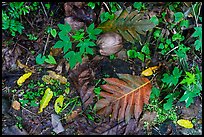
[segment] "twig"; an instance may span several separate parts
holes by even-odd
[[[180,46],[177,46],[175,47],[165,54],[167,55],[171,52],[179,47]]]
[[[17,45],[28,51],[30,51],[22,45],[17,43]]]
[[[42,2],[40,2],[43,8],[43,10],[47,18],[48,18],[48,16],[44,6]]]
[[[105,2],[103,2],[103,3],[109,12],[110,12],[109,8]]]
[[[22,108],[34,115],[38,117],[40,117],[38,115],[32,112],[26,108],[22,106],[21,105]]]
[[[194,17],[196,22],[196,26],[198,27],[198,19],[200,12],[200,8],[201,10],[202,3],[201,3],[198,13],[197,17],[194,9],[194,7],[195,6],[191,5],[193,10]]]
[[[34,28],[31,22],[24,16],[23,16],[33,29],[34,29]]]
[[[49,33],[47,38],[46,43],[44,48],[43,55],[44,56],[47,46],[49,42],[50,33]]]

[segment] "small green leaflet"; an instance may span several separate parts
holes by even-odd
[[[68,35],[67,31],[63,30],[58,33],[58,34],[61,40],[65,41],[65,42],[70,40],[68,36]]]
[[[186,105],[186,107],[189,107],[191,104],[192,103],[194,102],[193,98],[197,96],[194,92],[188,90],[186,91],[185,92],[182,97],[181,97],[179,101],[181,101],[179,102],[185,101]]]
[[[159,22],[158,18],[154,15],[155,16],[152,16],[150,20],[156,25],[160,24],[159,23]]]
[[[175,93],[171,93],[167,95],[164,99],[168,99],[167,100],[166,104],[165,102],[163,106],[165,110],[170,110],[172,108],[173,102],[175,99],[176,98],[177,98],[180,93],[181,92],[173,92]]]
[[[103,30],[96,28],[95,30],[94,27],[94,23],[92,23],[87,29],[87,33],[89,34],[89,38],[93,40],[96,40],[98,38],[94,35],[97,35],[101,33],[102,31]]]
[[[71,30],[71,26],[67,23],[65,25],[61,24],[58,24],[58,26],[60,29],[61,30],[58,34],[61,40],[66,41],[64,42],[69,41],[70,41],[69,36],[68,38],[68,34]]]
[[[81,63],[82,63],[81,53],[79,52],[69,51],[71,52],[69,52],[63,56],[65,57],[63,58],[69,59],[69,63],[71,70],[78,62]]]
[[[64,99],[63,95],[60,95],[56,100],[54,106],[54,108],[56,113],[59,114],[63,106],[63,103]]]
[[[163,106],[165,110],[170,110],[172,108],[173,100],[172,98],[169,98],[166,103],[165,102]]]
[[[185,15],[181,12],[178,12],[174,14],[175,18],[175,22],[178,22],[182,20],[184,16]]]
[[[114,19],[114,16],[116,16],[112,13],[111,15],[109,12],[102,12],[104,13],[100,14],[100,18],[101,22],[102,23],[108,20],[109,18],[110,20]]]
[[[72,34],[72,39],[73,37],[75,41],[79,41],[83,39],[81,38],[84,38],[84,34],[86,33],[78,31],[73,35]]]
[[[45,59],[45,63],[46,62],[50,64],[57,64],[53,56],[49,55],[48,54],[48,58]]]
[[[42,54],[38,54],[36,57],[36,63],[39,64],[43,64],[46,58],[45,56],[42,56]]]
[[[190,27],[189,26],[189,21],[187,20],[183,20],[180,22],[180,26],[182,26],[186,28]]]
[[[169,86],[169,88],[172,84],[175,85],[177,84],[180,77],[181,77],[182,71],[179,72],[179,70],[176,66],[173,71],[173,75],[168,75],[167,73],[163,74],[162,82],[167,83]]]
[[[63,46],[63,52],[65,53],[70,49],[72,48],[72,44],[70,40],[68,41],[59,41],[61,40],[57,41],[55,45],[54,44],[53,48],[62,48]],[[68,39],[69,39],[69,38],[68,37]]]
[[[90,2],[89,1],[88,6],[92,8],[90,9],[94,9],[95,7],[95,3],[94,2]]]
[[[194,27],[195,31],[192,35],[192,37],[199,37],[202,41],[202,27]]]
[[[131,58],[136,58],[137,56],[137,54],[135,50],[128,50],[127,53],[128,57]]]
[[[101,88],[99,87],[95,88],[94,89],[94,93],[97,95],[99,95],[101,91]]]
[[[65,24],[58,24],[59,29],[62,31],[66,31],[66,33],[69,33],[71,30],[71,26],[67,23]]]
[[[30,106],[37,107],[39,105],[34,101],[36,100],[32,100],[30,103]]]
[[[51,29],[51,35],[55,38],[57,34],[57,33],[56,29]]]
[[[90,41],[89,39],[85,39],[84,41],[80,41],[80,43],[78,43],[76,47],[80,47],[80,52],[81,54],[85,52],[85,53],[93,55],[93,51],[92,48],[89,48],[97,45],[95,43]]]
[[[147,55],[151,54],[150,53],[149,47],[148,44],[146,44],[142,47],[141,51]]]
[[[64,47],[65,42],[63,41],[59,41],[61,40],[57,41],[55,45],[54,44],[53,48],[60,48]]]
[[[195,74],[189,73],[191,72],[186,72],[186,75],[185,80],[184,78],[181,82],[181,84],[183,84],[187,83],[189,86],[191,83],[196,84]]]
[[[38,113],[44,112],[43,111],[43,109],[46,108],[49,102],[53,96],[53,93],[50,88],[47,88],[44,94],[44,96],[43,96],[41,101],[40,102],[40,107]]]
[[[177,33],[172,36],[172,41],[176,41],[177,40],[182,41],[183,39],[181,34]]]
[[[143,6],[142,2],[134,2],[133,7],[139,10],[140,11]]]
[[[197,51],[201,49],[202,47],[202,41],[198,40],[196,40],[194,44],[195,46],[195,48]]]
[[[150,95],[150,99],[155,99],[156,96],[158,98],[160,94],[160,90],[158,88],[154,87],[153,86],[152,91]]]

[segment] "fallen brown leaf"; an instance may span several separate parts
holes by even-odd
[[[15,100],[15,101],[12,102],[12,108],[16,110],[20,110],[20,106],[21,106],[19,102]]]

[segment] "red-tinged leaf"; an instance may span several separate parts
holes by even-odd
[[[96,104],[96,109],[98,114],[102,114],[105,116],[111,116],[111,120],[116,120],[120,121],[125,119],[126,123],[130,120],[133,115],[137,121],[142,111],[144,103],[148,104],[149,99],[152,86],[150,82],[147,78],[138,76],[135,76],[127,74],[118,74],[118,75],[120,79],[116,78],[107,78],[103,79],[108,83],[104,85],[101,85],[101,89],[105,91],[101,91],[100,95],[102,98]]]

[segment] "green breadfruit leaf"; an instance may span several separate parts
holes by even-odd
[[[98,28],[103,30],[105,32],[113,31],[122,35],[124,39],[134,44],[135,40],[141,41],[140,34],[145,35],[147,30],[148,31],[156,26],[151,20],[145,19],[141,20],[141,19],[143,16],[143,14],[139,14],[137,10],[134,11],[129,13],[127,10],[121,10],[117,12],[116,12],[114,17],[113,20],[109,20],[99,25]]]
[[[38,113],[44,112],[43,111],[43,109],[46,108],[49,102],[53,96],[53,93],[50,88],[47,88],[41,101],[40,102],[40,107]]]

